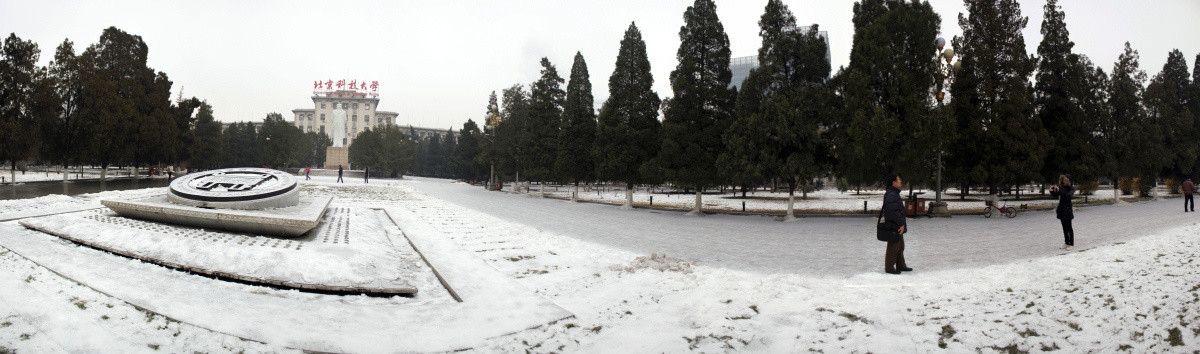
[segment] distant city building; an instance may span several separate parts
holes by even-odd
[[[256,133],[261,131],[263,123],[262,121],[250,121],[246,122],[221,122],[222,127],[222,131],[227,130],[231,124],[238,123],[249,123],[253,125]]]
[[[737,87],[741,89],[751,70],[759,66],[759,61],[757,55],[750,56],[731,58],[730,63],[730,69],[732,74],[730,83],[730,87]]]
[[[731,58],[730,64],[730,68],[732,75],[730,83],[730,87],[737,87],[740,89],[752,69],[759,67],[760,64],[757,55],[750,56]],[[831,56],[829,50],[828,31],[818,31],[818,35],[824,40],[826,47],[826,53],[825,58],[827,63],[831,63]],[[807,32],[812,26],[800,26],[798,27],[788,27],[784,28],[785,32],[799,31]]]

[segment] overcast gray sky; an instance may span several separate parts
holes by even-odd
[[[97,41],[103,29],[111,25],[143,37],[149,47],[149,66],[167,73],[174,83],[173,92],[205,99],[213,106],[218,121],[261,120],[268,112],[281,112],[290,121],[292,108],[311,108],[312,81],[344,78],[379,82],[380,109],[399,112],[398,124],[437,128],[459,128],[469,117],[481,122],[489,93],[519,83],[527,85],[538,77],[538,58],[548,57],[566,79],[576,50],[582,52],[589,66],[597,110],[608,95],[607,84],[624,30],[635,20],[646,42],[658,95],[671,96],[668,78],[674,67],[682,14],[692,1],[609,0],[584,1],[536,0],[478,1],[120,1],[0,0],[0,34],[16,33],[20,37],[37,42],[42,51],[41,65],[49,62],[57,45],[69,37],[78,53]],[[1152,76],[1160,71],[1171,48],[1184,52],[1190,71],[1200,50],[1200,0],[1060,0],[1075,48],[1109,71],[1127,40],[1140,52],[1142,69]],[[829,32],[833,68],[847,65],[853,32],[851,0],[784,0],[802,25],[815,23]],[[718,0],[718,13],[732,44],[733,57],[756,55],[759,42],[757,22],[766,0]],[[948,38],[961,33],[956,17],[964,10],[961,0],[931,0],[942,19],[942,35]],[[1024,32],[1028,52],[1036,53],[1044,1],[1022,1],[1022,8],[1030,23]]]

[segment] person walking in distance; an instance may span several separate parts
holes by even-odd
[[[338,168],[338,174],[337,183],[343,183],[343,169],[342,165],[339,165]]]
[[[173,174],[174,172],[172,164],[166,167],[166,172],[168,176],[168,181],[171,181],[173,178]]]
[[[369,166],[364,168],[364,183],[367,184],[369,183]]]
[[[899,175],[893,174],[887,178],[887,189],[884,197],[883,212],[885,220],[899,226],[898,232],[900,235],[896,241],[891,242],[887,242],[885,257],[885,272],[891,274],[899,274],[903,271],[913,271],[906,264],[903,253],[904,249],[904,242],[903,237],[907,230],[905,212],[903,202],[900,196],[900,189],[902,185],[902,181]]]
[[[311,180],[310,174],[311,172],[311,165],[307,165],[305,169],[305,174],[306,180]]]
[[[1069,250],[1073,247],[1074,239],[1074,234],[1072,226],[1073,213],[1072,200],[1074,189],[1068,175],[1060,175],[1058,184],[1051,187],[1050,195],[1059,199],[1059,203],[1056,209],[1056,216],[1061,222],[1064,235],[1064,243],[1062,249]]]
[[[1194,202],[1195,186],[1191,179],[1187,178],[1182,184],[1182,191],[1184,195],[1184,212],[1194,212]]]

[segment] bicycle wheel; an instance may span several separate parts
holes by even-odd
[[[993,211],[994,208],[990,207],[989,207],[987,209],[986,207],[984,214],[985,218],[989,218],[992,217]]]
[[[1007,208],[1007,211],[1005,212],[1005,216],[1009,218],[1013,218],[1015,217],[1017,213],[1015,208]]]

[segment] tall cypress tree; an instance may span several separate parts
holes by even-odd
[[[1157,125],[1162,132],[1165,169],[1162,175],[1177,178],[1196,172],[1196,162],[1200,155],[1200,147],[1195,139],[1196,133],[1196,118],[1190,107],[1192,84],[1188,70],[1186,60],[1180,51],[1174,50],[1169,53],[1161,72],[1152,79],[1145,91],[1144,104],[1147,109],[1148,118]]]
[[[835,97],[826,82],[830,71],[830,64],[825,59],[827,47],[815,24],[805,32],[795,28],[793,16],[786,6],[775,0],[768,4],[760,23],[764,44],[760,52],[760,66],[747,81],[746,90],[739,92],[737,108],[738,117],[724,135],[727,148],[718,161],[727,171],[742,167],[782,181],[788,185],[789,197],[787,220],[792,220],[795,189],[828,168],[829,147],[826,127],[830,126]]]
[[[837,163],[836,172],[855,186],[878,181],[888,172],[898,172],[912,183],[925,182],[935,168],[937,139],[944,137],[937,134],[935,115],[931,113],[930,106],[936,70],[936,38],[941,19],[927,2],[902,2],[879,0],[865,0],[855,3],[853,20],[855,28],[849,65],[841,75],[838,85],[842,92],[845,106],[834,129]]]
[[[1035,180],[1043,165],[1049,138],[1046,130],[1034,115],[1030,78],[1038,62],[1026,54],[1022,32],[1029,18],[1021,16],[1019,4],[1014,0],[967,0],[965,4],[970,16],[959,14],[959,23],[963,30],[963,37],[955,39],[955,46],[962,55],[962,67],[951,89],[954,112],[963,135],[956,145],[968,145],[971,149],[957,153],[957,161],[970,167],[963,178],[980,178],[989,185],[992,194],[1000,184],[1019,184]],[[968,162],[974,158],[979,162]]]
[[[544,56],[540,62],[542,69],[540,78],[531,85],[530,106],[530,124],[526,126],[524,141],[527,147],[526,156],[529,162],[526,166],[528,175],[533,179],[537,179],[542,182],[543,190],[545,182],[557,179],[553,174],[554,163],[557,156],[560,125],[565,97],[565,93],[561,87],[564,80],[559,76],[556,69]]]
[[[482,178],[486,173],[481,167],[478,159],[481,149],[480,150],[481,133],[476,123],[469,118],[461,130],[455,146],[451,161],[452,165],[452,170],[456,178],[469,180],[477,180]]]
[[[749,187],[762,183],[766,179],[761,148],[767,143],[771,136],[767,125],[759,121],[762,117],[763,104],[772,88],[782,81],[777,74],[779,66],[775,64],[779,45],[785,29],[793,29],[796,24],[794,15],[781,0],[769,0],[759,21],[760,33],[762,43],[758,52],[759,67],[752,69],[737,93],[734,109],[734,116],[728,129],[723,133],[722,138],[725,148],[717,158],[716,164],[721,173],[733,183],[742,187],[743,198]]]
[[[793,31],[782,37],[780,46],[781,59],[776,64],[783,80],[778,86],[781,90],[770,95],[764,106],[762,120],[770,130],[763,150],[766,175],[775,177],[787,184],[789,195],[788,209],[786,220],[792,220],[795,191],[802,185],[808,185],[812,179],[827,170],[831,163],[829,134],[826,128],[831,125],[837,104],[836,97],[826,81],[831,70],[830,65],[825,59],[827,48],[824,39],[818,35],[818,26],[813,24],[807,32]]]
[[[54,138],[51,144],[51,155],[56,157],[57,161],[62,163],[65,169],[72,163],[77,163],[82,160],[84,149],[80,148],[81,142],[88,140],[88,133],[82,129],[79,113],[79,106],[81,90],[79,59],[75,52],[73,42],[65,40],[56,49],[54,60],[50,65],[49,74],[55,84],[57,95],[61,99],[62,109],[54,129]],[[68,175],[64,173],[64,181]]]
[[[495,170],[498,154],[495,134],[501,118],[497,96],[495,91],[491,91],[483,122],[482,133],[480,137],[480,153],[477,158],[480,164],[488,169],[489,177],[487,189],[491,190],[496,182],[495,175]]]
[[[581,53],[577,52],[571,71],[570,80],[567,87],[558,146],[559,148],[555,165],[556,175],[575,184],[575,190],[572,194],[572,200],[577,199],[579,182],[591,179],[595,170],[591,153],[596,132],[596,119],[593,102],[592,87],[586,63]]]
[[[502,107],[499,123],[496,128],[494,141],[496,157],[496,167],[502,171],[514,174],[514,192],[519,192],[520,174],[524,171],[526,164],[525,146],[522,142],[528,124],[530,111],[529,94],[522,85],[517,84],[502,91]]]
[[[1139,67],[1140,54],[1126,41],[1124,50],[1115,64],[1111,75],[1109,105],[1111,112],[1109,124],[1115,127],[1112,131],[1115,135],[1114,139],[1115,145],[1111,167],[1115,177],[1140,177],[1143,185],[1157,177],[1158,169],[1163,165],[1162,136],[1159,126],[1150,122],[1147,117],[1142,101],[1147,74]]]
[[[221,124],[214,119],[212,107],[205,101],[201,101],[196,117],[193,138],[193,143],[190,147],[190,166],[203,169],[209,169],[217,167],[228,158],[227,146],[221,142]],[[322,148],[322,156],[324,152]]]
[[[16,177],[15,171],[18,162],[33,157],[36,152],[39,123],[32,113],[35,85],[39,70],[36,64],[41,54],[37,44],[32,41],[24,40],[11,33],[3,42],[0,60],[0,162],[9,162],[10,166],[11,182],[15,183]]]
[[[667,179],[679,187],[696,190],[696,202],[693,214],[702,215],[701,195],[705,188],[723,182],[716,170],[716,159],[724,149],[721,138],[731,121],[737,91],[729,88],[731,77],[729,40],[716,13],[716,5],[710,0],[697,0],[684,13],[684,26],[679,30],[681,43],[677,53],[678,65],[671,75],[671,84],[674,95],[664,112],[663,129],[663,143],[655,162]]]
[[[597,121],[595,145],[592,153],[595,158],[596,174],[599,179],[609,181],[618,181],[626,183],[626,208],[632,208],[632,191],[636,184],[646,181],[648,177],[641,173],[643,167],[655,156],[661,143],[661,125],[657,118],[661,99],[652,89],[653,81],[644,41],[635,23],[631,23],[621,41],[614,71],[609,79],[609,98],[602,107]]]
[[[1065,14],[1057,4],[1057,0],[1049,0],[1044,8],[1044,20],[1041,27],[1043,38],[1038,48],[1038,64],[1037,81],[1034,92],[1037,115],[1049,134],[1051,143],[1041,173],[1042,181],[1055,181],[1058,174],[1071,173],[1076,182],[1092,181],[1098,175],[1099,163],[1091,139],[1096,117],[1085,114],[1083,103],[1088,99],[1090,89],[1086,86],[1091,69],[1080,56],[1072,52],[1074,44],[1070,39],[1065,23]]]

